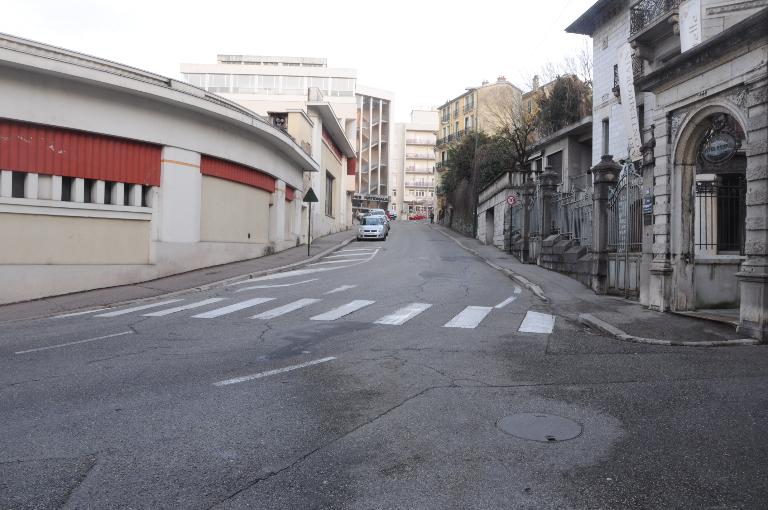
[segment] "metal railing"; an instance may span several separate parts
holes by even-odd
[[[435,155],[433,154],[417,153],[406,153],[406,158],[409,159],[416,159],[433,160],[435,159]]]
[[[639,289],[643,229],[642,224],[642,176],[636,173],[632,164],[624,164],[617,186],[612,189],[607,205],[608,235],[608,291],[612,293],[621,294],[625,297],[638,297]]]
[[[413,145],[435,145],[435,140],[427,138],[412,138],[410,139],[406,139],[406,144]]]
[[[406,173],[433,173],[434,171],[434,167],[425,167],[409,166],[405,168]]]
[[[745,202],[746,184],[743,175],[735,174],[725,174],[712,181],[700,181],[696,183],[695,204],[695,245],[696,253],[702,255],[714,255],[719,253],[744,254],[745,226],[745,217],[746,209]]]
[[[581,247],[592,248],[592,222],[593,200],[590,192],[579,191],[564,193],[558,193],[552,200],[552,231],[570,239],[576,240]]]
[[[630,35],[632,36],[640,32],[653,23],[655,20],[664,15],[679,7],[682,0],[641,0],[630,7]]]
[[[430,188],[434,185],[428,182],[412,181],[406,181],[404,184],[405,188],[406,187]]]

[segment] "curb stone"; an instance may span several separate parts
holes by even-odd
[[[529,290],[538,298],[545,303],[549,303],[549,299],[544,293],[540,286],[506,268],[501,267],[482,256],[479,252],[462,244],[458,239],[444,232],[433,227],[429,227],[454,241],[457,244],[463,249],[479,258],[492,268],[503,273],[509,278],[519,283]]]
[[[711,347],[734,346],[758,345],[759,341],[755,339],[743,339],[716,341],[702,341],[698,342],[690,341],[674,341],[659,339],[647,338],[631,335],[608,323],[590,314],[579,314],[578,319],[581,324],[588,326],[621,340],[638,343],[654,345],[694,347]]]
[[[10,320],[0,322],[0,324],[3,324],[27,320],[35,320],[65,313],[71,313],[84,312],[92,308],[101,306],[103,308],[114,308],[132,304],[138,304],[160,298],[171,297],[193,291],[203,291],[222,286],[238,281],[265,276],[294,269],[318,260],[326,255],[346,246],[356,239],[353,237],[326,249],[304,260],[281,266],[247,273],[197,286],[190,287],[148,297],[137,299],[115,302],[108,305],[94,305],[72,310],[60,310],[36,316]],[[138,282],[130,285],[139,285],[146,282]]]

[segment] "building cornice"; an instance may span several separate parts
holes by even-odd
[[[766,38],[765,28],[768,24],[768,7],[758,12],[683,53],[669,60],[661,67],[648,74],[636,79],[635,84],[639,90],[651,92],[693,73],[699,74],[709,67],[716,64],[720,58],[741,47],[746,46],[749,42]]]
[[[623,10],[628,10],[629,0],[598,0],[585,12],[564,30],[568,33],[592,36],[598,27]]]

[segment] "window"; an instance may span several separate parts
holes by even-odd
[[[91,179],[84,179],[84,203],[95,203],[96,196],[95,185],[95,180]]]
[[[333,216],[333,191],[334,177],[330,173],[326,172],[326,182],[325,205],[325,212],[327,216]]]
[[[14,198],[25,198],[25,185],[26,173],[20,172],[12,172],[12,191],[11,196]]]
[[[554,171],[562,175],[563,157],[563,151],[559,151],[554,153],[547,156],[547,165],[551,167],[553,171]]]
[[[609,135],[610,137],[609,126],[609,119],[602,119],[602,155],[610,154],[609,139],[610,141]]]
[[[252,75],[233,75],[233,93],[255,93],[256,89],[256,76]]]
[[[456,135],[459,131],[459,120],[455,121],[455,126],[454,133],[456,133]]]
[[[458,101],[456,101],[454,105],[454,116],[457,117],[458,117],[460,110],[460,102]]]
[[[197,73],[193,74],[185,74],[184,77],[187,82],[191,85],[202,88],[206,87],[205,86],[205,74],[200,74]]]
[[[304,82],[304,77],[290,76],[281,76],[282,86],[281,93],[288,95],[305,95]]]
[[[74,183],[74,178],[70,177],[62,177],[62,194],[61,201],[72,201],[72,190]]]
[[[231,75],[223,74],[208,74],[208,85],[207,90],[211,92],[218,93],[226,93],[230,92],[231,80]]]
[[[324,93],[328,93],[329,83],[329,78],[321,77],[308,77],[308,87],[315,87],[320,89]]]
[[[470,129],[471,129],[471,118],[469,117],[465,117],[464,120],[464,130],[466,131]]]
[[[275,94],[277,91],[277,76],[259,75],[257,78],[257,92],[265,94]]]
[[[354,92],[355,79],[350,78],[332,78],[332,85],[331,96],[352,96]]]

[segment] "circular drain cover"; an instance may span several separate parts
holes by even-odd
[[[557,442],[572,439],[580,435],[582,431],[582,426],[574,421],[560,416],[537,413],[520,413],[501,418],[496,425],[504,432],[519,438],[543,442]]]

